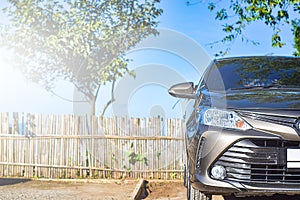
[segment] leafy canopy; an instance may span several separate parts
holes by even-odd
[[[134,46],[144,38],[150,35],[154,35],[158,34],[155,28],[159,22],[156,19],[163,11],[156,7],[160,0],[146,0],[142,1],[134,0],[84,0],[80,1],[76,0],[8,0],[9,6],[3,10],[11,21],[2,33],[3,42],[13,50],[16,57],[17,65],[28,78],[42,85],[48,90],[52,91],[57,81],[62,79],[72,82],[87,98],[92,104],[96,100],[100,86],[108,82],[115,80],[120,77],[129,72],[127,65],[128,60],[125,56],[125,52]]]
[[[258,43],[247,38],[243,33],[247,26],[255,22],[262,22],[273,30],[273,33],[271,37],[272,45],[274,47],[283,47],[285,44],[281,36],[281,28],[285,25],[290,26],[294,37],[294,44],[295,50],[294,54],[300,56],[300,19],[298,18],[300,13],[300,0],[231,0],[229,1],[211,1],[207,4],[210,11],[215,13],[215,19],[223,22],[223,30],[225,33],[225,37],[221,41],[217,41],[228,45],[228,48],[223,52],[219,52],[216,56],[224,55],[229,51],[232,44],[239,37],[241,37],[242,41],[251,42],[256,45]],[[190,5],[191,1],[187,1],[188,5]]]

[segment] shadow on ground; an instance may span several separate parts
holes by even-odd
[[[0,178],[0,186],[12,185],[20,183],[24,183],[32,180],[28,179],[16,178]]]
[[[275,196],[267,197],[246,197],[244,198],[240,197],[242,198],[232,197],[224,197],[224,200],[282,200],[286,199],[291,200],[298,200],[300,199],[300,195],[291,196],[283,195],[273,195]]]

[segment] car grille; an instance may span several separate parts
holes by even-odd
[[[300,148],[300,142],[290,142],[278,140],[252,140],[248,139],[238,142],[228,149],[217,161],[214,165],[220,165],[224,166],[227,172],[226,180],[233,181],[237,181],[243,183],[254,183],[259,184],[263,183],[284,184],[300,184],[300,169],[288,169],[286,165],[286,148]]]

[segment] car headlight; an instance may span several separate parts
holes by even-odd
[[[205,125],[218,127],[235,129],[242,130],[246,130],[251,129],[251,126],[244,120],[238,116],[236,112],[230,111],[222,110],[214,108],[205,108],[207,109],[203,109],[200,115],[200,123]]]

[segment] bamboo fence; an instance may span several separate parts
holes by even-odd
[[[146,118],[137,118],[115,117],[110,118],[67,115],[50,115],[15,113],[0,113],[0,176],[4,177],[71,178],[128,178],[181,179],[183,174],[183,165],[185,157],[185,152],[183,142],[184,124],[182,120],[178,119]]]

